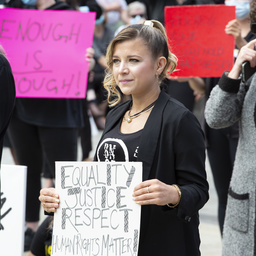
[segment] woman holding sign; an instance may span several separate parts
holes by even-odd
[[[147,21],[143,24],[132,25],[119,32],[108,47],[107,54],[108,71],[103,84],[108,92],[108,99],[111,107],[117,105],[121,97],[117,89],[117,85],[123,94],[132,96],[132,100],[117,106],[108,113],[105,129],[97,149],[95,157],[95,161],[139,161],[143,163],[143,182],[136,186],[132,195],[134,202],[142,206],[140,238],[138,255],[172,255],[183,256],[200,255],[199,247],[200,241],[198,228],[199,222],[198,212],[208,200],[208,184],[206,180],[205,165],[205,154],[204,139],[199,123],[193,114],[178,102],[166,94],[160,87],[160,82],[176,68],[176,57],[169,51],[167,37],[163,26],[157,21]],[[42,189],[39,198],[46,212],[55,212],[59,205],[59,199],[54,189]]]

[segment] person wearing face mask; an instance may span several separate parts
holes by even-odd
[[[225,29],[226,33],[229,34],[233,35],[235,39],[236,49],[234,56],[236,58],[238,54],[238,50],[242,48],[245,44],[254,38],[254,36],[250,31],[250,23],[249,19],[250,7],[251,0],[226,0],[224,5],[231,6],[235,6],[236,8],[236,19],[230,21],[227,25]]]
[[[128,19],[128,23],[119,27],[115,32],[115,36],[123,29],[130,25],[138,24],[142,24],[147,18],[147,13],[146,6],[144,3],[137,1],[131,2],[133,3],[128,4],[127,9],[126,8]]]

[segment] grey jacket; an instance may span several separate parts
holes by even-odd
[[[210,127],[217,129],[227,127],[239,120],[239,140],[233,172],[230,184],[223,235],[223,256],[252,256],[256,255],[255,244],[255,212],[256,174],[256,117],[255,113],[256,109],[256,76],[252,77],[247,84],[241,83],[240,79],[237,80],[228,78],[225,72],[216,87],[212,91],[209,99],[206,104],[205,113],[206,121]]]

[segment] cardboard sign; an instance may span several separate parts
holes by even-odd
[[[95,13],[82,13],[78,11],[23,10],[6,8],[0,10],[0,41],[6,52],[12,68],[15,80],[17,97],[38,98],[85,98],[86,90],[88,71],[88,63],[85,59],[86,49],[92,46],[94,27]]]
[[[177,70],[171,76],[186,77],[220,77],[224,71],[231,69],[234,63],[234,58],[233,54],[235,45],[235,40],[233,36],[225,34],[225,28],[229,21],[235,19],[235,6],[215,5],[204,5],[198,6],[165,7],[165,24],[169,41],[170,50],[177,56],[178,60]]]
[[[141,207],[132,200],[133,188],[142,181],[142,162],[56,162],[56,189],[60,196],[60,206],[54,216],[54,223],[52,243],[52,256],[61,256],[65,255],[69,256],[89,256],[93,255],[116,256],[114,255],[127,256],[129,255],[136,256],[138,251],[140,228],[140,217]]]
[[[1,255],[10,256],[24,256],[24,238],[25,216],[25,208],[26,186],[26,181],[27,167],[23,166],[11,165],[1,165],[1,179],[0,214],[0,241]]]

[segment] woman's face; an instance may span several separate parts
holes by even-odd
[[[142,39],[138,38],[137,39],[125,41],[120,43],[117,43],[114,48],[112,60],[113,60],[113,65],[112,69],[114,78],[116,82],[123,94],[128,95],[138,96],[142,96],[148,93],[152,90],[156,90],[159,86],[158,79],[156,74],[158,71],[158,60],[154,61],[150,52]]]

